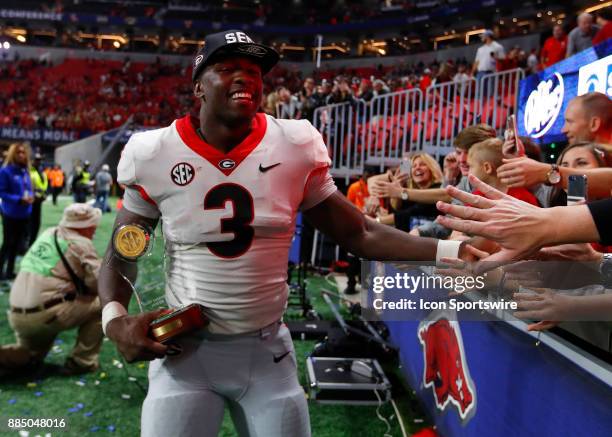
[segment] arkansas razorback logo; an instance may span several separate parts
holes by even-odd
[[[471,379],[465,358],[460,328],[458,322],[449,320],[445,318],[440,318],[435,320],[423,322],[419,325],[418,336],[423,347],[424,361],[424,368],[423,383],[425,387],[433,389],[436,405],[440,411],[444,411],[449,404],[455,405],[463,422],[475,411],[476,401],[474,385]]]

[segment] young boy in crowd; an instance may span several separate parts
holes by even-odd
[[[477,177],[486,183],[511,196],[536,206],[540,206],[535,196],[525,188],[507,188],[497,176],[497,168],[501,166],[503,157],[502,151],[503,141],[497,138],[491,138],[473,145],[469,150],[467,159],[469,167],[469,173]],[[480,191],[477,190],[472,193],[478,195],[483,195]]]

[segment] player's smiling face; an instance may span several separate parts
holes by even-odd
[[[225,57],[206,67],[200,80],[202,87],[200,91],[203,96],[206,106],[210,107],[214,112],[221,113],[234,119],[246,117],[252,118],[256,113],[262,98],[263,87],[262,74],[260,66],[247,57]],[[196,97],[199,92],[196,86]]]

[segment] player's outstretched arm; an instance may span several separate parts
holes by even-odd
[[[131,287],[125,278],[134,284],[137,274],[136,262],[128,262],[116,256],[111,242],[108,247],[101,268],[98,281],[98,290],[103,310],[103,326],[105,333],[116,345],[118,349],[128,362],[147,360],[163,357],[167,350],[167,346],[152,340],[148,335],[150,322],[161,315],[162,310],[145,313],[133,316],[127,315],[127,310],[132,293]],[[144,217],[130,212],[124,208],[119,211],[114,225],[114,229],[126,224],[141,224],[151,229],[155,228],[157,220]]]
[[[362,258],[377,260],[436,260],[438,239],[415,237],[392,227],[378,223],[366,217],[340,193],[336,192],[314,207],[304,212],[305,216],[313,226],[332,238],[345,249]]]

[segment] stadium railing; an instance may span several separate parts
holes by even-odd
[[[481,122],[488,124],[496,129],[497,133],[501,135],[506,125],[508,115],[515,114],[519,84],[520,80],[524,78],[524,71],[519,68],[511,70],[503,71],[486,75],[482,77],[478,86],[477,100],[480,106]]]
[[[525,76],[522,69],[514,69],[485,75],[478,81],[472,78],[463,82],[449,82],[431,85],[424,93],[419,89],[411,89],[377,96],[369,102],[361,100],[324,106],[316,109],[313,118],[314,125],[321,133],[328,147],[332,163],[331,170],[334,177],[343,177],[348,181],[352,175],[361,174],[365,165],[377,165],[381,167],[398,164],[405,154],[417,151],[425,151],[439,158],[452,150],[452,141],[459,131],[472,124],[481,123],[491,124],[501,136],[506,125],[507,116],[516,112],[518,83]]]

